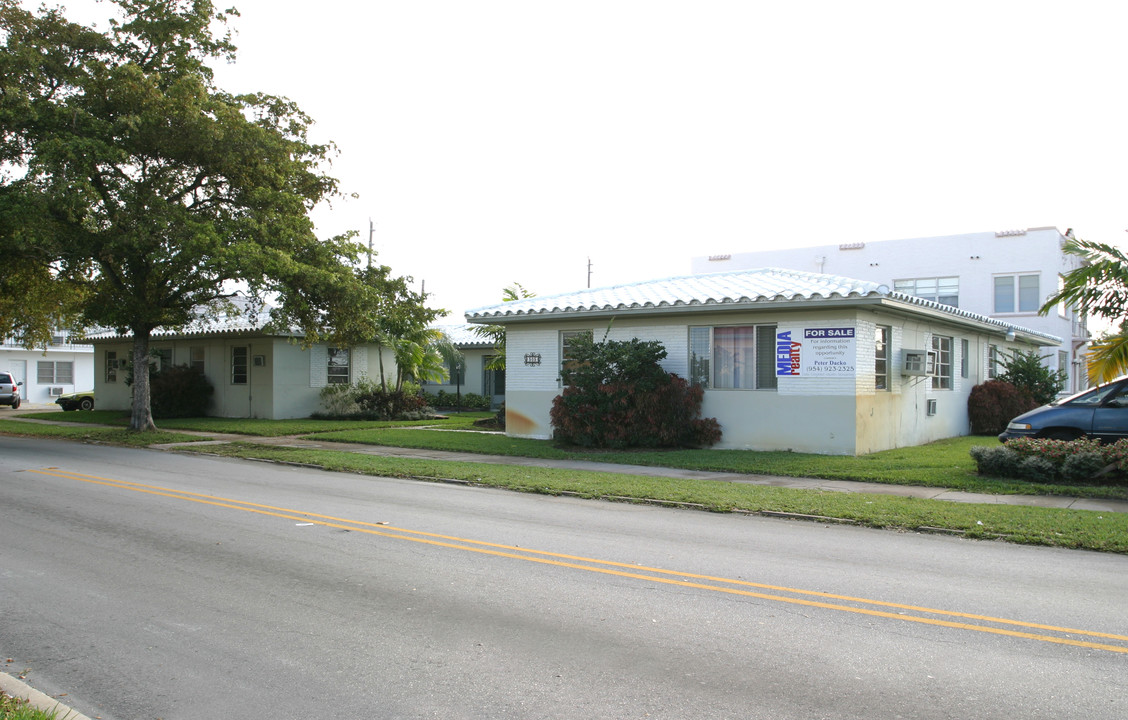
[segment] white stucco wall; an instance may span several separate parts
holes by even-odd
[[[320,391],[327,383],[327,353],[325,344],[316,345],[307,350],[283,337],[231,337],[174,339],[158,338],[151,342],[151,350],[172,350],[173,364],[181,365],[190,363],[192,347],[204,348],[204,371],[214,388],[209,415],[220,417],[240,417],[282,419],[307,417],[321,409]],[[116,352],[119,359],[128,359],[132,351],[129,341],[104,341],[97,343],[94,355],[95,389],[98,409],[127,410],[131,404],[131,389],[125,382],[126,370],[118,370],[116,383],[106,381],[106,351]],[[373,345],[354,348],[350,355],[350,378],[353,383],[369,376],[377,365],[377,348]],[[247,383],[232,383],[232,347],[246,347],[248,351]],[[394,377],[395,364],[390,352],[384,352],[385,371]]]
[[[57,396],[50,393],[51,388],[61,388],[61,394],[90,390],[93,386],[94,368],[92,347],[80,345],[51,345],[46,350],[40,349],[30,350],[12,345],[1,345],[0,350],[0,369],[13,372],[23,384],[20,388],[20,395],[22,403],[54,403]],[[38,382],[38,365],[40,361],[72,363],[72,383],[53,382]]]
[[[559,394],[560,333],[569,330],[593,330],[597,339],[628,340],[632,338],[661,341],[668,351],[664,369],[687,376],[689,326],[708,326],[776,324],[777,334],[790,331],[797,335],[811,328],[853,329],[852,371],[836,375],[778,377],[776,390],[707,389],[702,406],[702,417],[716,417],[724,433],[718,448],[797,451],[830,454],[859,454],[922,443],[968,433],[967,399],[972,387],[987,379],[987,347],[993,343],[1003,349],[1019,345],[1006,342],[1001,330],[988,332],[958,323],[862,307],[824,307],[813,310],[724,313],[686,313],[667,317],[617,318],[607,333],[605,323],[589,321],[544,321],[511,324],[507,329],[507,351],[513,359],[539,352],[542,364],[533,366],[510,362],[507,399],[507,434],[520,437],[549,438],[553,434],[549,414],[553,398]],[[931,378],[902,375],[904,349],[929,349],[934,335],[952,338],[951,389],[933,389]],[[889,390],[875,390],[874,333],[878,324],[891,328]],[[935,414],[929,414],[929,400],[935,401]]]

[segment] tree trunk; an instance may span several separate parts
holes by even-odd
[[[133,379],[130,429],[136,431],[148,431],[157,429],[152,417],[150,399],[149,328],[141,330],[134,329],[133,334],[134,340],[133,345],[131,370]]]

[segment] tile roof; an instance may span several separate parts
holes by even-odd
[[[236,297],[229,299],[233,307],[213,317],[199,316],[185,326],[173,328],[155,328],[151,334],[152,338],[176,336],[204,336],[222,334],[249,334],[260,333],[270,320],[270,306],[263,307],[254,313],[246,298]],[[84,340],[109,339],[132,337],[132,332],[119,333],[110,327],[87,332],[84,336]],[[294,335],[294,332],[285,331],[271,333],[275,335]]]
[[[892,291],[888,286],[874,282],[831,275],[769,267],[750,270],[675,277],[517,300],[468,310],[465,317],[472,322],[503,322],[507,320],[570,315],[645,312],[659,310],[714,310],[744,308],[753,305],[812,302],[867,298],[876,301],[887,299],[972,321],[996,326],[1060,344],[1060,338],[939,303]]]
[[[475,329],[483,326],[479,324],[470,324],[465,323],[461,324],[434,325],[435,329],[442,330],[456,347],[493,347],[494,343],[490,340],[478,335]]]

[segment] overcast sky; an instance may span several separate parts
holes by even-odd
[[[543,296],[587,287],[590,257],[592,287],[687,274],[693,256],[774,248],[1051,226],[1094,240],[1125,245],[1128,149],[1125,89],[1128,5],[1104,0],[993,2],[745,1],[525,0],[228,0],[239,9],[236,65],[216,68],[219,86],[232,91],[261,91],[290,97],[315,119],[314,140],[333,140],[341,151],[329,172],[360,197],[314,215],[323,236],[354,229],[367,242],[372,219],[377,260],[424,283],[435,305],[455,311],[446,321],[462,322],[462,311],[499,301],[502,288],[516,281]],[[108,9],[89,0],[69,1],[75,20],[104,16]]]

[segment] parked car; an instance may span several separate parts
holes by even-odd
[[[94,391],[89,391],[72,393],[63,395],[57,398],[55,402],[65,411],[84,410],[92,410],[94,407]]]
[[[16,382],[14,377],[10,372],[0,371],[0,405],[10,405],[13,409],[17,409],[21,404],[20,389],[22,383]]]
[[[1011,420],[1006,430],[998,436],[1001,442],[1020,437],[1028,437],[1071,440],[1086,436],[1110,442],[1128,437],[1128,376],[1123,376],[1113,381],[1034,409]]]

